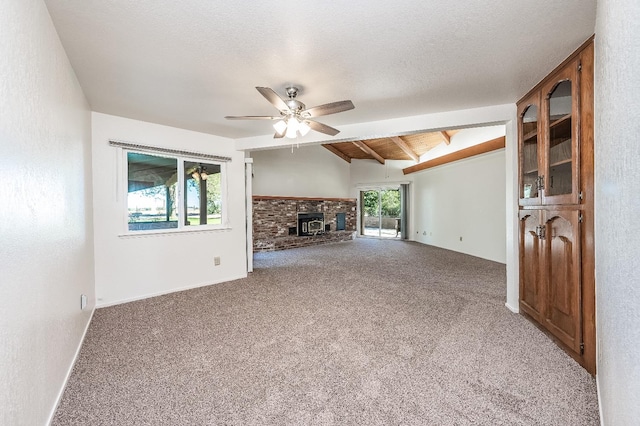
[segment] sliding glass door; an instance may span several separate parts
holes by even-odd
[[[360,236],[366,236],[384,238],[401,238],[401,202],[400,189],[373,189],[360,191]]]

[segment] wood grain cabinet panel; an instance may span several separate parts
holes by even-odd
[[[520,311],[543,329],[569,354],[594,375],[596,351],[593,204],[594,173],[593,168],[593,36],[518,102],[519,192],[519,226]]]
[[[565,344],[576,352],[580,354],[582,341],[581,324],[582,317],[581,308],[580,252],[579,218],[580,214],[579,210],[564,211],[545,211],[545,234],[543,246],[546,299],[544,318],[546,328]]]
[[[542,283],[540,277],[540,255],[541,253],[540,240],[537,233],[540,225],[540,211],[536,210],[524,210],[519,213],[520,223],[520,269],[521,273],[520,288],[520,309],[536,320],[541,322],[542,295]]]

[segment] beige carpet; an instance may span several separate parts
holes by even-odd
[[[439,425],[599,425],[595,380],[528,321],[505,308],[505,265],[415,243],[366,239],[350,242],[261,254],[255,256],[255,272],[245,279],[97,310],[78,360],[54,420],[53,425]]]

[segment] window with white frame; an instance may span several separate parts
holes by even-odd
[[[126,202],[127,228],[129,232],[197,229],[210,228],[220,228],[226,226],[225,201],[225,162],[221,162],[145,151],[126,150],[126,175],[127,189]]]

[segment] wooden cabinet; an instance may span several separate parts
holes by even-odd
[[[520,311],[552,336],[554,340],[589,371],[595,374],[595,290],[593,252],[593,41],[592,38],[518,102],[519,164]]]
[[[580,210],[538,210],[522,209],[520,213],[520,269],[521,273],[520,290],[520,309],[548,330],[567,346],[577,353],[581,351],[582,340],[581,323],[582,319],[580,270],[581,266],[581,232],[580,222],[582,216]]]
[[[580,113],[580,96],[579,75],[581,71],[581,61],[580,56],[567,64],[550,78],[541,88],[524,99],[518,105],[519,120],[520,176],[520,205],[544,205],[577,204],[579,199],[578,173],[579,169]]]
[[[542,322],[542,281],[540,277],[542,273],[542,261],[541,257],[545,254],[541,251],[542,241],[539,237],[540,226],[540,222],[542,211],[536,210],[521,210],[519,213],[520,225],[520,233],[519,237],[520,245],[520,310],[529,315],[538,322]]]

